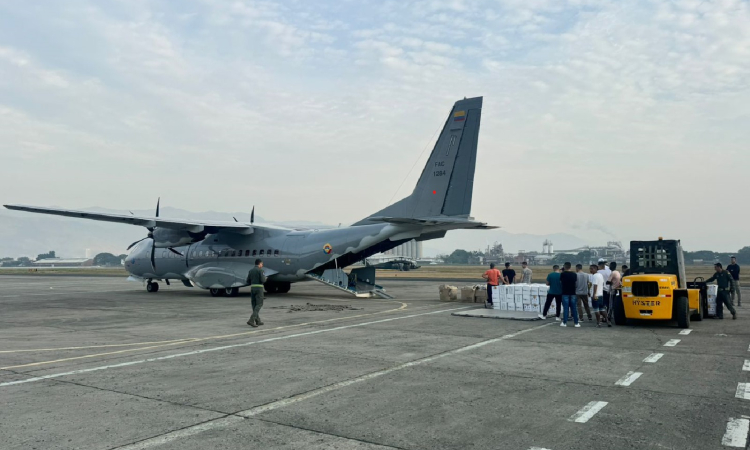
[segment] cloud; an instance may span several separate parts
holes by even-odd
[[[608,210],[656,212],[657,208],[642,199],[663,196],[675,210],[689,210],[696,202],[730,210],[735,203],[705,188],[734,181],[733,191],[750,191],[745,175],[750,159],[747,149],[750,93],[750,7],[743,1],[685,2],[578,0],[362,2],[233,1],[193,0],[177,3],[128,2],[112,4],[75,0],[62,5],[49,5],[41,15],[15,4],[0,6],[0,153],[8,163],[0,167],[0,188],[23,198],[8,200],[74,206],[106,205],[123,209],[148,206],[158,190],[184,199],[183,208],[233,210],[252,193],[279,220],[309,219],[332,223],[354,221],[390,199],[403,178],[405,195],[420,172],[407,174],[454,101],[465,96],[485,95],[473,215],[515,232],[550,233],[577,223],[606,223],[612,235],[658,234],[656,228],[668,228],[688,240],[715,239],[717,244],[735,248],[742,235],[732,229],[717,238],[709,224],[686,225],[674,214],[654,222],[623,213],[610,221]],[[44,183],[16,194],[13,188],[21,179],[70,180],[54,189]],[[556,194],[574,193],[578,200],[557,201]],[[497,196],[514,200],[498,208]]]

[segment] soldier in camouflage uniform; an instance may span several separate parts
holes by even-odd
[[[736,311],[729,299],[729,295],[734,289],[734,281],[731,274],[728,271],[724,270],[722,264],[718,263],[714,265],[716,272],[713,276],[706,280],[706,282],[716,281],[718,286],[718,293],[716,303],[716,318],[723,319],[723,305],[725,304],[730,311],[734,319],[736,319]]]
[[[266,277],[263,270],[263,263],[261,259],[256,259],[254,267],[249,271],[247,281],[251,288],[251,299],[253,312],[247,324],[253,327],[265,324],[260,320],[259,313],[264,303],[264,284],[266,281]]]

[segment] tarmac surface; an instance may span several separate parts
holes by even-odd
[[[245,325],[251,311],[248,291],[235,298],[211,298],[206,291],[161,283],[159,293],[149,294],[137,283],[102,277],[37,277],[0,275],[0,448],[7,449],[384,449],[711,449],[746,448],[750,421],[750,307],[739,308],[739,319],[694,321],[688,335],[671,323],[646,322],[628,326],[598,329],[589,321],[580,328],[561,328],[555,320],[525,321],[453,316],[454,312],[477,305],[437,302],[438,280],[427,282],[389,280],[383,283],[396,300],[356,299],[315,283],[294,284],[289,294],[268,296],[261,316],[266,325],[256,329]]]

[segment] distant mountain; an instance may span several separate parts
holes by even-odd
[[[2,209],[0,213],[0,257],[14,257],[25,256],[32,257],[54,249],[58,255],[65,257],[84,257],[88,248],[94,254],[105,252],[116,254],[126,253],[126,249],[129,244],[146,236],[146,228],[112,223],[19,212]],[[235,216],[240,222],[250,222],[250,212],[223,213],[211,211],[198,213],[165,206],[160,209],[160,217],[208,220],[233,221]],[[295,221],[293,222],[271,222],[275,224],[292,228],[330,228],[331,226],[317,222]],[[85,211],[130,215],[130,211],[116,210],[94,207],[82,209]],[[132,210],[135,215],[153,216],[155,210]],[[256,215],[256,223],[269,223],[262,218]]]

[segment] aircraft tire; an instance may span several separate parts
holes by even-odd
[[[278,293],[287,293],[290,291],[291,287],[291,283],[279,283],[278,286]]]
[[[225,291],[225,295],[228,297],[237,297],[239,293],[239,288],[235,287],[233,288],[226,288]]]
[[[226,292],[225,289],[221,288],[210,288],[209,291],[212,297],[219,297],[224,296]]]
[[[148,284],[147,282],[146,288],[147,292],[152,293],[158,292],[159,288],[159,287],[158,283],[154,282],[149,282]]]
[[[687,297],[678,297],[675,301],[674,315],[677,321],[679,328],[690,328],[690,320],[689,303]]]

